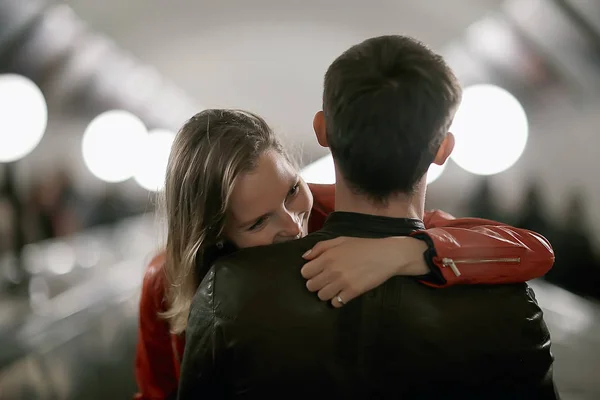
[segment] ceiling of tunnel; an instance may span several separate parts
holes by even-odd
[[[106,34],[143,61],[155,66],[163,75],[174,82],[204,107],[234,107],[250,109],[262,115],[287,139],[289,144],[310,160],[324,153],[315,142],[311,130],[312,115],[319,107],[323,73],[330,62],[347,47],[366,38],[383,34],[400,33],[417,37],[438,50],[462,33],[467,26],[502,2],[498,0],[458,0],[452,1],[426,0],[378,0],[370,2],[354,0],[303,1],[287,0],[225,0],[205,2],[184,0],[120,0],[70,0],[65,2],[95,30]]]

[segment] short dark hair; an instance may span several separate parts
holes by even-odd
[[[350,48],[337,58],[328,69],[325,75],[323,105],[329,146],[338,167],[353,191],[366,195],[375,202],[384,203],[392,194],[412,194],[417,183],[425,174],[446,134],[461,98],[462,91],[455,76],[443,59],[417,40],[408,37],[395,35],[372,38]]]

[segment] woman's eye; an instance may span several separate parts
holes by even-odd
[[[259,228],[266,222],[266,218],[264,217],[263,217],[259,219],[247,230],[252,231],[256,230]]]
[[[288,193],[288,196],[292,196],[296,194],[298,192],[299,188],[299,184],[297,183],[292,187]]]

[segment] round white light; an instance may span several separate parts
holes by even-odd
[[[428,185],[436,181],[443,173],[446,167],[446,163],[445,163],[441,165],[434,164],[432,163],[429,168],[427,174],[426,184]]]
[[[126,111],[118,110],[112,110],[99,115],[89,124],[84,133],[82,143],[82,149],[84,161],[91,172],[100,179],[107,182],[122,182],[132,177],[136,168],[136,156],[139,152],[141,144],[147,135],[147,131],[143,122],[134,115]]]
[[[139,185],[145,189],[151,191],[160,191],[164,186],[168,161],[171,149],[175,136],[173,132],[166,130],[154,130],[149,132],[145,139],[140,146],[138,164],[134,176],[134,178]]]
[[[34,82],[25,77],[13,74],[0,75],[0,162],[11,162],[22,158],[31,152],[40,142],[45,132],[47,125],[48,114],[46,101],[41,91]]]
[[[56,242],[48,246],[47,251],[47,266],[50,271],[58,275],[66,274],[72,271],[75,266],[75,255],[73,249],[65,243],[61,242]]]
[[[452,158],[458,165],[467,171],[478,175],[492,175],[505,171],[517,162],[523,153],[528,139],[528,123],[526,113],[519,101],[506,90],[496,86],[487,84],[468,87],[464,92],[463,99],[450,130],[456,135],[456,144]]]
[[[321,158],[310,164],[301,170],[301,176],[306,182],[320,184],[332,184],[336,182],[335,173],[335,169],[332,156],[328,155]]]

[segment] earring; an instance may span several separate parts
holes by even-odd
[[[223,249],[224,245],[223,241],[219,241],[216,243],[216,247],[220,250]]]

